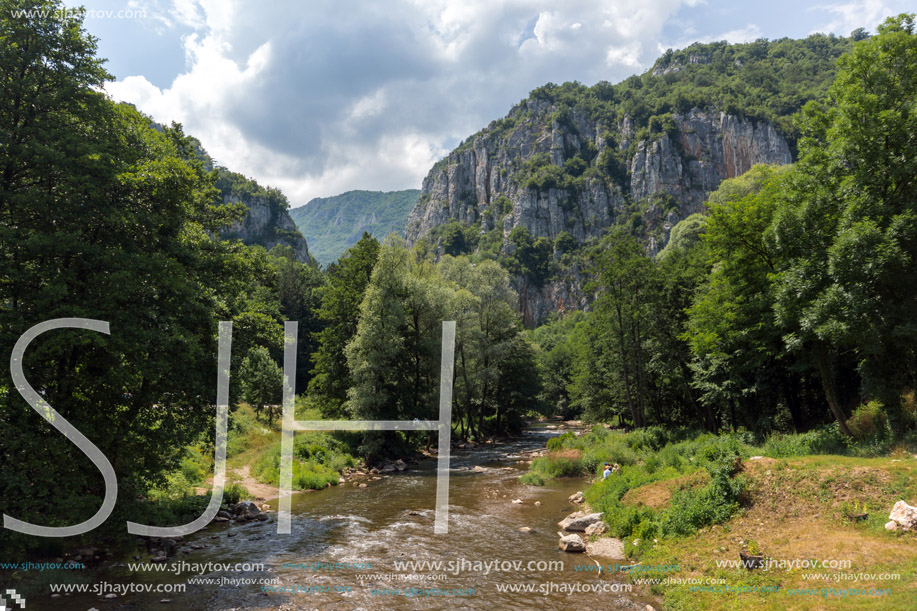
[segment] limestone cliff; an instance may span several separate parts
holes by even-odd
[[[236,173],[220,169],[216,185],[219,190],[224,203],[235,203],[240,202],[246,206],[247,212],[242,221],[234,224],[222,232],[222,237],[228,239],[238,239],[248,245],[259,245],[268,250],[278,245],[290,246],[299,262],[309,262],[311,258],[306,241],[300,232],[289,213],[287,199],[278,189],[264,188],[254,181]]]
[[[424,180],[420,197],[409,215],[405,235],[410,244],[425,242],[429,252],[473,251],[485,256],[512,257],[511,231],[519,227],[554,244],[554,273],[533,283],[519,277],[520,309],[529,324],[537,324],[545,313],[583,307],[589,297],[582,295],[582,257],[558,255],[574,246],[595,243],[614,225],[623,227],[643,242],[652,256],[666,245],[672,226],[692,213],[701,212],[707,195],[725,179],[738,176],[757,164],[784,164],[792,162],[798,127],[793,116],[807,101],[824,97],[836,73],[836,59],[853,45],[852,39],[815,34],[803,40],[760,40],[749,43],[697,43],[679,51],[667,50],[648,71],[615,84],[600,82],[590,87],[578,83],[548,84],[537,89],[502,118],[467,139],[432,168]]]
[[[558,112],[556,107],[537,100],[527,100],[508,114],[509,121],[515,119],[512,130],[485,129],[433,168],[423,182],[421,195],[409,217],[405,235],[412,244],[439,226],[455,220],[467,225],[481,224],[481,233],[497,228],[507,237],[514,226],[524,226],[534,235],[554,239],[564,230],[580,241],[601,236],[632,203],[643,201],[650,203],[641,211],[652,229],[654,211],[649,200],[658,195],[668,195],[679,204],[661,219],[662,236],[647,236],[650,250],[664,246],[670,226],[700,209],[706,197],[722,180],[740,175],[757,163],[784,164],[792,162],[788,141],[769,123],[752,121],[726,113],[695,108],[684,114],[672,114],[675,129],[652,138],[636,140],[633,122],[627,115],[613,130],[582,113],[573,112],[567,124],[545,119]],[[525,163],[541,153],[559,172],[570,159],[583,158],[586,151],[593,158],[591,170],[603,159],[603,151],[611,145],[623,153],[627,174],[621,181],[598,171],[584,171],[572,185],[555,184],[543,189],[525,183]],[[512,207],[494,211],[496,199],[507,198]]]

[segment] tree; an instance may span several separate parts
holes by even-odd
[[[362,300],[378,256],[379,242],[366,232],[362,238],[335,264],[329,268],[326,285],[319,290],[320,305],[316,311],[316,315],[323,326],[317,334],[317,347],[311,358],[314,365],[308,391],[315,397],[322,412],[325,416],[340,417],[345,414],[344,405],[352,382],[344,349],[356,333]]]
[[[534,353],[529,343],[522,337],[519,318],[512,307],[518,298],[510,285],[509,274],[494,261],[471,262],[466,256],[456,258],[444,256],[436,267],[439,275],[452,290],[451,309],[457,322],[455,388],[456,414],[462,437],[466,437],[465,425],[470,436],[479,438],[492,434],[503,434],[519,429],[522,415],[537,405],[537,396],[541,388]]]
[[[877,35],[860,41],[839,62],[839,73],[825,106],[811,104],[806,107],[806,138],[802,139],[798,176],[774,226],[773,241],[785,254],[786,260],[778,275],[777,319],[786,327],[788,346],[806,348],[819,365],[828,398],[842,429],[849,434],[836,388],[839,374],[835,365],[839,356],[848,355],[855,359],[863,383],[862,396],[882,401],[896,434],[901,435],[910,424],[900,410],[900,395],[905,387],[914,385],[917,368],[917,327],[912,320],[917,302],[917,280],[913,263],[917,257],[917,148],[913,137],[917,123],[917,38],[913,15],[900,15],[881,24]]]
[[[138,515],[137,496],[181,458],[176,450],[213,428],[217,323],[235,315],[234,292],[248,284],[247,268],[237,247],[215,239],[221,228],[244,214],[240,207],[216,205],[216,190],[178,125],[158,132],[132,107],[110,103],[99,90],[107,76],[95,55],[95,41],[81,29],[82,12],[64,11],[61,3],[19,0],[0,3],[0,253],[0,346],[7,355],[20,335],[37,323],[67,316],[109,321],[111,335],[67,330],[46,333],[29,348],[24,365],[27,379],[61,415],[78,428],[111,460],[123,491],[119,502],[127,514]],[[103,490],[101,475],[83,454],[53,429],[14,392],[7,367],[0,374],[0,461],[17,469],[4,469],[0,478],[2,511],[23,520],[51,526],[80,522],[96,512]],[[0,532],[4,550],[36,543],[13,538],[7,529]]]
[[[346,405],[347,412],[353,419],[386,420],[435,419],[438,415],[438,401],[441,336],[441,324],[448,314],[449,293],[422,269],[412,269],[410,254],[401,240],[393,235],[388,237],[381,248],[361,305],[357,331],[345,349],[352,381]],[[397,434],[366,433],[361,450],[371,464],[387,454],[398,449]],[[417,436],[407,436],[409,443]]]
[[[785,364],[779,361],[783,347],[781,332],[772,322],[773,298],[770,286],[770,275],[776,272],[776,254],[764,237],[772,221],[788,168],[757,165],[740,177],[724,181],[707,199],[708,219],[702,236],[713,270],[690,308],[686,335],[693,353],[694,384],[701,392],[701,401],[711,409],[718,409],[727,415],[734,429],[739,423],[757,429],[770,427],[759,420],[773,417],[773,409],[781,398],[785,400],[797,428],[802,425],[795,395],[781,396],[781,390],[793,387],[780,383],[786,375]]]
[[[610,375],[606,382],[616,390],[616,403],[626,407],[634,427],[644,427],[647,421],[646,406],[648,383],[646,367],[647,357],[644,349],[656,270],[635,238],[618,229],[608,234],[606,247],[597,258],[594,269],[596,277],[594,288],[598,290],[594,319],[596,337],[592,362],[601,361],[603,370]]]
[[[241,380],[243,399],[252,406],[257,413],[263,413],[269,423],[274,421],[279,413],[283,384],[283,372],[271,357],[267,349],[263,347],[253,347],[247,354],[242,362],[238,375]]]
[[[271,257],[271,264],[276,274],[276,297],[279,302],[279,312],[283,321],[297,321],[299,333],[297,347],[297,361],[296,388],[299,393],[308,387],[312,373],[311,358],[318,346],[318,334],[322,327],[316,311],[320,306],[320,293],[325,281],[324,276],[316,264],[299,263],[291,246],[277,245],[268,253]]]

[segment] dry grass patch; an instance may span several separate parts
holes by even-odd
[[[641,486],[630,490],[621,498],[622,503],[635,506],[644,506],[657,510],[666,507],[673,494],[678,491],[688,489],[700,489],[710,482],[710,475],[703,469],[696,472],[675,478]]]

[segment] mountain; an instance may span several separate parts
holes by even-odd
[[[392,232],[403,233],[410,212],[420,193],[419,189],[387,192],[361,191],[357,190],[330,197],[313,199],[303,206],[290,211],[293,221],[309,242],[314,258],[323,265],[336,261],[350,246],[360,239],[365,230],[380,239]]]
[[[195,155],[203,164],[205,171],[216,171],[215,185],[220,192],[220,197],[223,203],[242,203],[248,208],[246,215],[241,221],[222,231],[221,237],[225,239],[238,239],[247,245],[261,245],[268,251],[278,244],[291,247],[298,261],[304,263],[312,260],[306,240],[297,228],[289,213],[289,204],[285,195],[278,189],[270,187],[264,188],[254,180],[220,166],[215,166],[213,160],[196,137],[189,136]],[[151,126],[158,131],[163,132],[166,127],[156,122],[151,122]]]
[[[216,186],[220,191],[224,203],[241,202],[249,209],[243,220],[223,231],[222,237],[226,239],[240,239],[245,245],[259,245],[268,250],[277,245],[291,246],[298,261],[308,263],[311,259],[306,240],[297,228],[288,210],[289,206],[287,198],[279,189],[261,186],[257,182],[242,175],[222,168],[217,168]]]
[[[653,256],[667,243],[671,227],[691,214],[703,211],[704,199],[723,180],[743,173],[756,163],[785,164],[793,161],[798,131],[793,116],[806,102],[823,98],[836,73],[836,59],[853,44],[850,38],[814,35],[802,40],[758,41],[744,44],[698,43],[679,51],[668,50],[649,70],[615,85],[603,81],[589,88],[578,83],[548,84],[535,90],[506,115],[470,137],[430,170],[408,219],[405,235],[410,245],[424,242],[436,253],[446,252],[445,236],[454,250],[456,225],[465,232],[460,243],[467,252],[499,257],[513,254],[512,230],[523,227],[533,238],[544,238],[554,245],[554,257],[598,240],[612,226],[623,225],[643,240]],[[517,277],[521,311],[528,324],[537,324],[552,312],[586,307],[580,271],[575,259],[571,266],[555,265],[555,274],[535,282]]]

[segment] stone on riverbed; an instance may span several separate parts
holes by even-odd
[[[236,521],[246,521],[258,519],[261,519],[262,512],[254,502],[250,501],[242,501],[237,503],[234,509],[234,516]]]
[[[568,497],[568,501],[575,504],[581,504],[585,502],[584,494],[581,490]]]
[[[586,546],[580,536],[575,534],[570,534],[561,538],[559,542],[559,547],[562,551],[570,553],[580,553],[586,551]]]
[[[564,530],[570,532],[584,532],[588,527],[597,522],[601,521],[603,513],[595,513],[587,514],[579,511],[573,513],[557,524]]]
[[[603,521],[597,521],[590,525],[585,529],[585,534],[589,536],[594,535],[599,535],[603,534],[607,531],[607,527]]]

